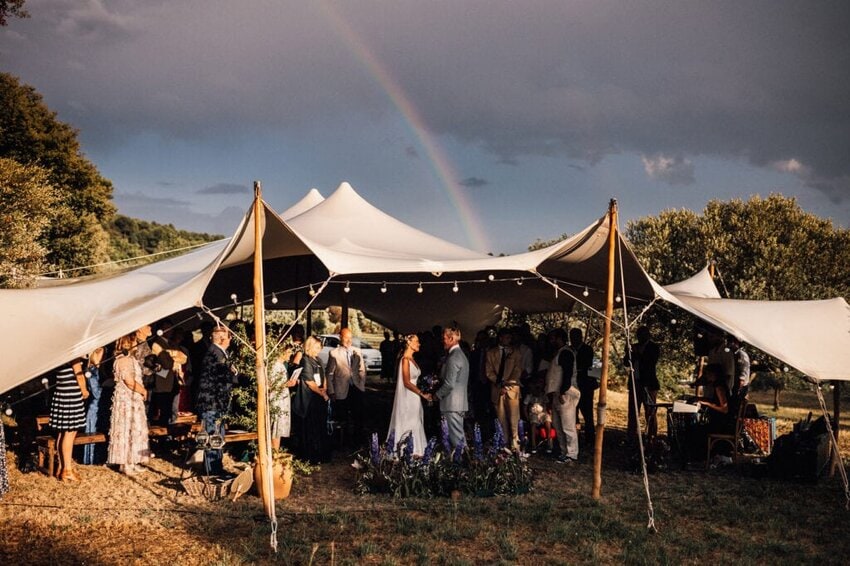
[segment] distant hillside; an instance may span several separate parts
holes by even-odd
[[[214,241],[224,237],[219,235],[192,232],[178,229],[170,224],[166,225],[137,219],[122,215],[116,214],[107,227],[109,238],[109,255],[111,260],[119,260],[173,250]]]

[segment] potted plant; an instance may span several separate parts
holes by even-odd
[[[274,499],[284,499],[288,497],[290,493],[292,485],[294,473],[293,457],[292,454],[282,449],[278,450],[273,450],[272,457],[272,475],[274,494]],[[254,467],[254,481],[260,496],[263,497],[265,492],[266,487],[260,480],[260,469],[258,463],[258,459],[255,458]]]

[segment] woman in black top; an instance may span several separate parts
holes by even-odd
[[[293,411],[300,419],[300,434],[302,454],[312,464],[330,461],[329,439],[327,431],[328,407],[328,395],[326,389],[325,371],[317,356],[321,350],[321,342],[311,335],[304,343],[304,354],[301,361],[302,372],[299,381]]]
[[[708,434],[730,434],[734,432],[734,417],[729,412],[729,391],[725,381],[722,377],[724,369],[718,364],[708,364],[703,371],[703,395],[697,398],[700,404],[708,409]]]

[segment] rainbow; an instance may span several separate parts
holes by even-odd
[[[366,68],[398,110],[424,150],[436,176],[444,188],[449,200],[457,212],[467,238],[474,248],[484,252],[489,251],[489,241],[474,207],[458,182],[456,172],[445,152],[438,146],[419,112],[401,87],[392,77],[374,54],[345,20],[326,1],[319,1],[318,4],[331,23],[337,34]]]

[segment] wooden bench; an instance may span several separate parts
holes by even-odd
[[[55,465],[58,455],[56,444],[56,437],[43,435],[36,437],[36,444],[38,452],[37,461],[37,466],[38,470],[52,477],[54,475]],[[107,442],[108,438],[106,434],[102,433],[78,433],[74,440],[74,445],[85,445],[89,444]]]

